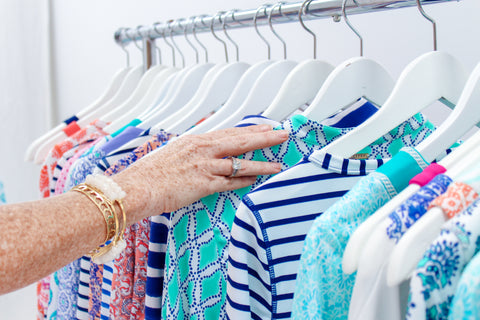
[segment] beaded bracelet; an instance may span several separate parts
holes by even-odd
[[[126,247],[126,243],[123,237],[126,226],[126,216],[122,200],[126,194],[111,178],[101,175],[88,175],[85,182],[71,189],[72,191],[76,191],[81,193],[88,197],[95,204],[102,214],[105,220],[106,226],[106,238],[103,244],[93,250],[88,254],[96,264],[103,264],[109,261],[116,259]],[[116,206],[120,209],[120,213],[117,213]]]

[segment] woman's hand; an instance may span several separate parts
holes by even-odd
[[[248,151],[269,147],[284,142],[288,137],[287,132],[282,130],[273,130],[268,124],[248,127],[227,129],[199,135],[193,135],[182,137],[175,141],[145,157],[114,177],[115,181],[126,191],[127,196],[124,200],[129,218],[129,224],[151,215],[173,211],[198,200],[203,197],[216,192],[241,188],[252,184],[255,180],[257,175],[267,175],[277,173],[281,170],[281,165],[277,163],[261,162],[240,160],[241,168],[234,177],[230,177],[233,171],[232,160],[226,157],[240,155]]]

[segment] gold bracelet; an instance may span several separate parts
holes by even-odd
[[[102,214],[104,218],[106,225],[106,237],[104,243],[111,239],[115,236],[116,232],[115,219],[115,210],[112,202],[99,190],[95,188],[84,183],[81,183],[70,190],[79,192],[85,195],[95,204]]]
[[[126,247],[126,243],[123,237],[126,226],[126,214],[122,200],[125,196],[125,192],[109,177],[98,175],[89,175],[86,179],[86,183],[82,183],[70,190],[79,192],[87,196],[97,207],[101,212],[106,222],[107,234],[106,239],[103,244],[94,249],[88,253],[94,263],[99,264],[103,264],[109,261],[115,260]],[[116,206],[118,206],[120,213],[117,213]]]

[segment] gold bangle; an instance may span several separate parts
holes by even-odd
[[[126,226],[126,212],[122,200],[125,196],[125,192],[110,178],[102,175],[90,175],[86,177],[85,182],[71,189],[81,193],[88,197],[97,207],[103,215],[106,225],[106,238],[103,244],[92,250],[87,255],[91,257],[93,262],[97,264],[102,264],[117,258],[126,247],[126,243],[123,237]]]
[[[95,188],[84,183],[78,185],[71,189],[72,191],[76,191],[83,194],[93,202],[97,207],[102,214],[106,224],[106,237],[104,243],[111,239],[115,236],[117,232],[117,228],[115,224],[116,217],[114,205],[102,192]]]

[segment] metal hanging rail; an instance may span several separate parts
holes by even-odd
[[[253,27],[253,20],[257,12],[257,9],[248,10],[230,11],[229,14],[202,15],[195,18],[172,20],[170,22],[157,24],[154,26],[143,26],[136,28],[120,28],[114,35],[115,41],[120,45],[124,46],[134,40],[138,41],[148,39],[153,40],[162,36],[164,32],[168,35],[184,35],[185,30],[192,33],[194,23],[196,33],[210,31],[212,20],[214,30],[221,30],[223,27],[223,18],[229,29],[234,28]],[[346,8],[349,15],[370,12],[416,6],[416,0],[355,0],[348,0]],[[305,19],[313,19],[333,17],[338,20],[342,13],[342,0],[312,0],[307,7]],[[278,8],[272,14],[272,19],[275,24],[296,21],[302,2],[282,4],[280,11]],[[257,18],[257,25],[268,25],[268,9],[259,11]],[[460,0],[423,0],[422,4],[432,4],[444,2],[458,1]]]

